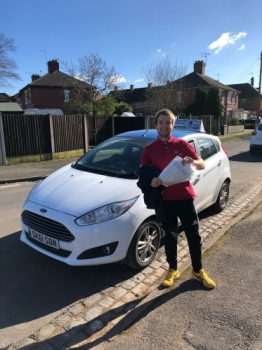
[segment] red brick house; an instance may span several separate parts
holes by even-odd
[[[10,102],[11,100],[11,96],[5,93],[0,93],[0,103],[3,102]]]
[[[225,107],[225,115],[227,116],[231,114],[233,109],[238,109],[238,96],[240,91],[230,86],[225,85],[205,75],[205,61],[196,61],[194,64],[194,71],[191,73],[173,82],[167,82],[167,84],[176,84],[177,98],[181,107],[180,111],[194,102],[197,88],[208,88],[214,86],[218,87],[221,94],[221,102]],[[149,114],[150,106],[150,101],[148,98],[148,93],[150,89],[156,89],[161,87],[154,87],[149,82],[148,87],[135,89],[134,85],[131,85],[129,90],[121,90],[120,95],[118,91],[111,92],[113,96],[119,96],[118,100],[121,100],[133,106],[133,113],[136,115],[142,115]],[[176,113],[179,111],[173,111]]]
[[[259,91],[254,86],[254,79],[252,76],[251,81],[251,85],[250,83],[234,84],[230,84],[229,86],[240,91],[238,106],[242,109],[249,112],[251,114],[256,116],[258,111],[262,110],[262,97],[261,99],[262,94],[260,94],[260,102],[259,99]]]
[[[52,60],[48,62],[48,73],[42,76],[35,74],[31,75],[32,81],[19,91],[16,95],[12,96],[12,101],[16,102],[26,111],[28,109],[36,109],[43,110],[54,109],[63,110],[64,104],[68,102],[76,86],[80,86],[82,90],[88,89],[89,85],[64,73],[59,71],[59,62],[56,60]]]

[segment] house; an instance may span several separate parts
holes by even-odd
[[[0,93],[0,103],[3,102],[10,102],[11,98],[12,97],[5,93]]]
[[[261,93],[260,96],[260,102],[259,99],[259,91],[254,86],[254,79],[252,76],[251,81],[251,85],[250,83],[230,84],[229,86],[237,90],[241,91],[239,98],[238,106],[242,109],[249,112],[251,114],[256,116],[258,111],[262,110],[262,102]]]
[[[0,114],[24,114],[24,112],[22,108],[20,107],[18,103],[14,102],[1,102],[0,105]]]
[[[150,114],[150,110],[148,110],[149,106],[148,97],[148,93],[149,91],[152,87],[152,83],[149,83],[147,88],[137,88],[135,89],[134,85],[130,85],[130,89],[119,90],[118,87],[115,87],[115,90],[110,92],[110,93],[117,101],[118,102],[124,102],[130,105],[132,105],[134,114],[136,116],[142,116]]]
[[[52,60],[47,63],[48,67],[48,73],[42,76],[34,73],[31,77],[32,81],[19,91],[16,95],[12,96],[12,101],[16,102],[26,111],[27,109],[52,110],[63,110],[64,104],[68,102],[74,91],[79,88],[82,91],[88,90],[89,85],[62,72],[59,69],[59,62],[56,60]],[[88,95],[87,92],[85,98],[88,99]]]
[[[221,102],[225,107],[225,115],[229,117],[232,113],[232,110],[238,109],[238,98],[240,91],[230,86],[225,85],[205,75],[205,62],[201,60],[194,63],[194,71],[191,73],[172,82],[167,82],[167,86],[172,86],[176,91],[177,106],[180,107],[180,111],[194,102],[196,95],[197,88],[208,88],[213,86],[218,87],[221,97]],[[134,85],[130,85],[130,89],[123,90],[119,92],[117,88],[111,94],[116,98],[133,106],[133,111],[136,116],[140,115],[151,114],[156,112],[151,110],[152,105],[149,97],[151,91],[158,89],[159,91],[162,87],[153,87],[152,83],[148,83],[148,87],[135,89]]]

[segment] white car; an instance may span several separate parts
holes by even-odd
[[[262,123],[261,123],[257,125],[255,129],[252,133],[250,140],[250,152],[251,154],[255,154],[258,151],[262,151]]]
[[[21,241],[42,253],[50,257],[71,265],[94,265],[118,262],[123,262],[136,269],[142,269],[153,261],[158,250],[162,235],[161,229],[155,218],[155,211],[146,208],[141,190],[137,186],[141,152],[145,146],[157,138],[157,131],[152,129],[126,132],[111,138],[97,146],[73,163],[66,166],[55,172],[42,181],[37,183],[28,196],[23,206],[21,217],[22,226]],[[229,160],[226,153],[217,137],[201,132],[178,130],[173,129],[173,136],[187,140],[191,145],[205,161],[206,166],[204,170],[196,171],[196,175],[191,179],[198,197],[194,201],[198,212],[212,205],[218,211],[223,210],[227,204],[231,179]]]

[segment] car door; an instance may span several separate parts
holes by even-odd
[[[204,188],[203,171],[203,170],[200,171],[195,171],[190,181],[193,186],[196,193],[197,197],[194,201],[196,209],[198,212],[202,209],[203,205],[203,199],[205,186]],[[196,144],[194,139],[190,139],[192,140],[188,140],[188,142],[195,150],[199,155],[200,157],[200,155],[197,150]]]
[[[201,157],[205,162],[205,168],[201,172],[202,176],[203,184],[202,202],[203,207],[205,208],[214,203],[216,199],[223,181],[223,176],[224,172],[223,167],[224,167],[223,158],[222,152],[216,146],[214,140],[208,137],[198,137],[196,140],[198,149]]]

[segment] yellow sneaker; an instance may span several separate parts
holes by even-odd
[[[198,280],[207,288],[208,288],[212,289],[216,287],[216,283],[210,278],[209,277],[205,271],[206,270],[201,269],[199,272],[199,273],[192,271],[192,277]]]
[[[165,278],[162,283],[163,286],[168,287],[172,286],[174,284],[174,280],[180,276],[180,274],[178,270],[170,269],[169,269]]]

